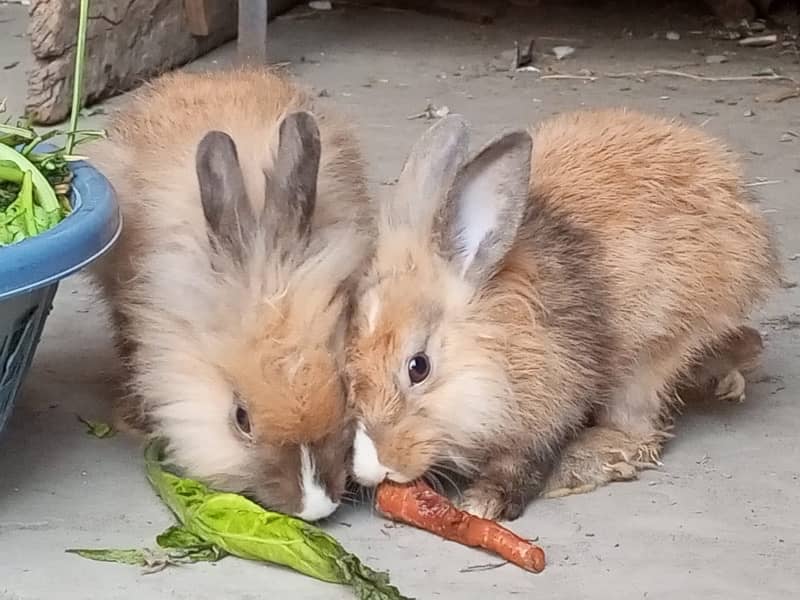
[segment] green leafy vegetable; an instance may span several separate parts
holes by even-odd
[[[377,572],[362,564],[357,557],[349,553],[332,537],[317,527],[296,518],[266,510],[240,495],[215,491],[199,482],[178,476],[161,467],[162,442],[152,442],[145,452],[147,477],[154,489],[176,516],[182,525],[172,527],[157,537],[159,550],[69,550],[89,559],[143,566],[152,571],[173,564],[203,561],[216,561],[229,554],[242,558],[278,564],[327,582],[350,585],[359,600],[410,600],[391,585],[387,574]]]
[[[154,488],[189,533],[233,555],[243,558],[279,564],[324,581],[350,585],[361,600],[409,600],[390,584],[387,574],[376,572],[361,563],[359,559],[345,550],[336,540],[322,530],[299,519],[266,510],[241,495],[214,491],[197,481],[177,476],[163,469],[160,463],[161,444],[153,442],[146,451],[147,476]]]
[[[69,131],[52,130],[46,133],[40,133],[33,129],[28,121],[20,120],[13,124],[0,122],[0,247],[21,241],[49,230],[66,217],[70,211],[69,197],[71,177],[68,162],[79,158],[72,154],[73,147],[78,143],[105,135],[102,131],[77,131],[77,121],[81,106],[81,87],[89,0],[80,0],[80,15],[73,86],[73,105]],[[66,136],[66,145],[47,152],[33,152],[40,143],[59,136]],[[0,112],[5,111],[5,101],[0,101]],[[29,174],[30,182],[26,184],[25,174]]]
[[[105,422],[90,420],[86,419],[78,415],[77,419],[87,427],[86,433],[100,439],[112,437],[116,433],[112,426]]]

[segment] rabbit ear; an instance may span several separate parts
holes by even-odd
[[[220,131],[210,131],[201,139],[196,152],[196,169],[202,206],[212,242],[227,250],[237,259],[242,260],[256,227],[256,219],[248,198],[235,144],[230,136]]]
[[[457,269],[463,277],[478,286],[494,274],[500,262],[512,246],[525,213],[529,191],[531,160],[533,140],[528,132],[520,131],[504,135],[489,144],[457,173],[433,232],[442,253]]]
[[[267,177],[267,192],[263,218],[267,221],[272,221],[279,229],[287,231],[295,230],[301,237],[308,235],[316,201],[317,180],[320,162],[321,148],[319,131],[315,118],[308,112],[302,111],[287,115],[280,124],[278,147],[272,171]]]
[[[391,228],[399,226],[408,226],[416,230],[429,231],[436,213],[459,168],[466,159],[468,150],[468,129],[465,120],[457,115],[451,115],[443,118],[427,130],[412,147],[398,180],[392,201],[383,205],[383,222]]]

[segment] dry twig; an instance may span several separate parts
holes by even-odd
[[[561,74],[551,74],[549,75],[543,75],[538,79],[549,80],[576,80],[591,81],[595,81],[599,78],[597,76],[585,75]]]
[[[684,78],[704,82],[731,82],[788,81],[796,84],[799,82],[791,77],[778,74],[771,70],[763,73],[745,76],[726,76],[714,77],[674,70],[660,69],[655,69],[638,72],[604,73],[599,75],[555,74],[541,76],[540,79],[559,80],[576,80],[595,81],[601,77],[626,79],[624,78],[639,79],[650,76],[662,76]],[[800,91],[796,91],[782,99],[794,98]]]

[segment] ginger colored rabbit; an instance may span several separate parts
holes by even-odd
[[[466,124],[457,116],[447,117],[428,130],[412,149],[392,197],[381,204],[376,251],[358,292],[347,359],[352,400],[358,421],[354,450],[354,474],[362,484],[375,485],[386,478],[402,483],[446,468],[468,479],[463,506],[482,517],[514,519],[539,492],[570,493],[629,476],[658,457],[666,436],[675,388],[688,377],[718,380],[719,396],[741,396],[739,367],[755,360],[749,351],[739,358],[725,344],[753,333],[742,325],[777,280],[776,253],[765,221],[748,200],[737,162],[718,142],[697,129],[624,110],[599,110],[560,115],[531,131],[505,134],[468,159]],[[714,356],[717,363],[705,370],[701,365]]]
[[[167,439],[172,460],[192,474],[225,489],[249,493],[266,506],[313,521],[334,511],[344,490],[354,429],[347,419],[342,357],[350,281],[365,257],[370,239],[370,214],[362,162],[354,136],[342,120],[315,109],[308,94],[284,78],[264,70],[249,69],[202,74],[172,73],[145,87],[113,121],[109,139],[89,151],[117,189],[125,225],[120,243],[94,270],[111,307],[129,380],[128,418]]]

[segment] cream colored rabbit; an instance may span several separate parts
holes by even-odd
[[[375,485],[386,477],[403,482],[446,468],[468,477],[463,506],[489,518],[516,518],[535,494],[583,490],[630,474],[659,457],[675,386],[691,374],[719,379],[719,396],[741,395],[736,362],[725,374],[699,367],[697,362],[726,351],[725,344],[754,332],[741,325],[777,278],[775,251],[763,219],[748,201],[736,162],[718,142],[698,130],[621,109],[564,114],[543,123],[536,131],[504,134],[468,160],[466,127],[458,116],[447,117],[432,127],[412,149],[391,199],[382,204],[376,253],[358,294],[348,361],[352,401],[358,416],[353,473],[362,484]]]
[[[112,122],[109,141],[92,148],[91,158],[109,177],[118,193],[124,216],[124,234],[119,244],[96,272],[112,308],[130,378],[129,420],[144,421],[152,434],[167,437],[172,459],[194,475],[227,489],[247,492],[269,507],[314,521],[334,511],[344,490],[353,430],[347,419],[341,359],[349,280],[365,257],[370,219],[362,162],[352,133],[341,121],[316,111],[306,93],[283,78],[259,69],[204,74],[170,74],[144,89]]]

